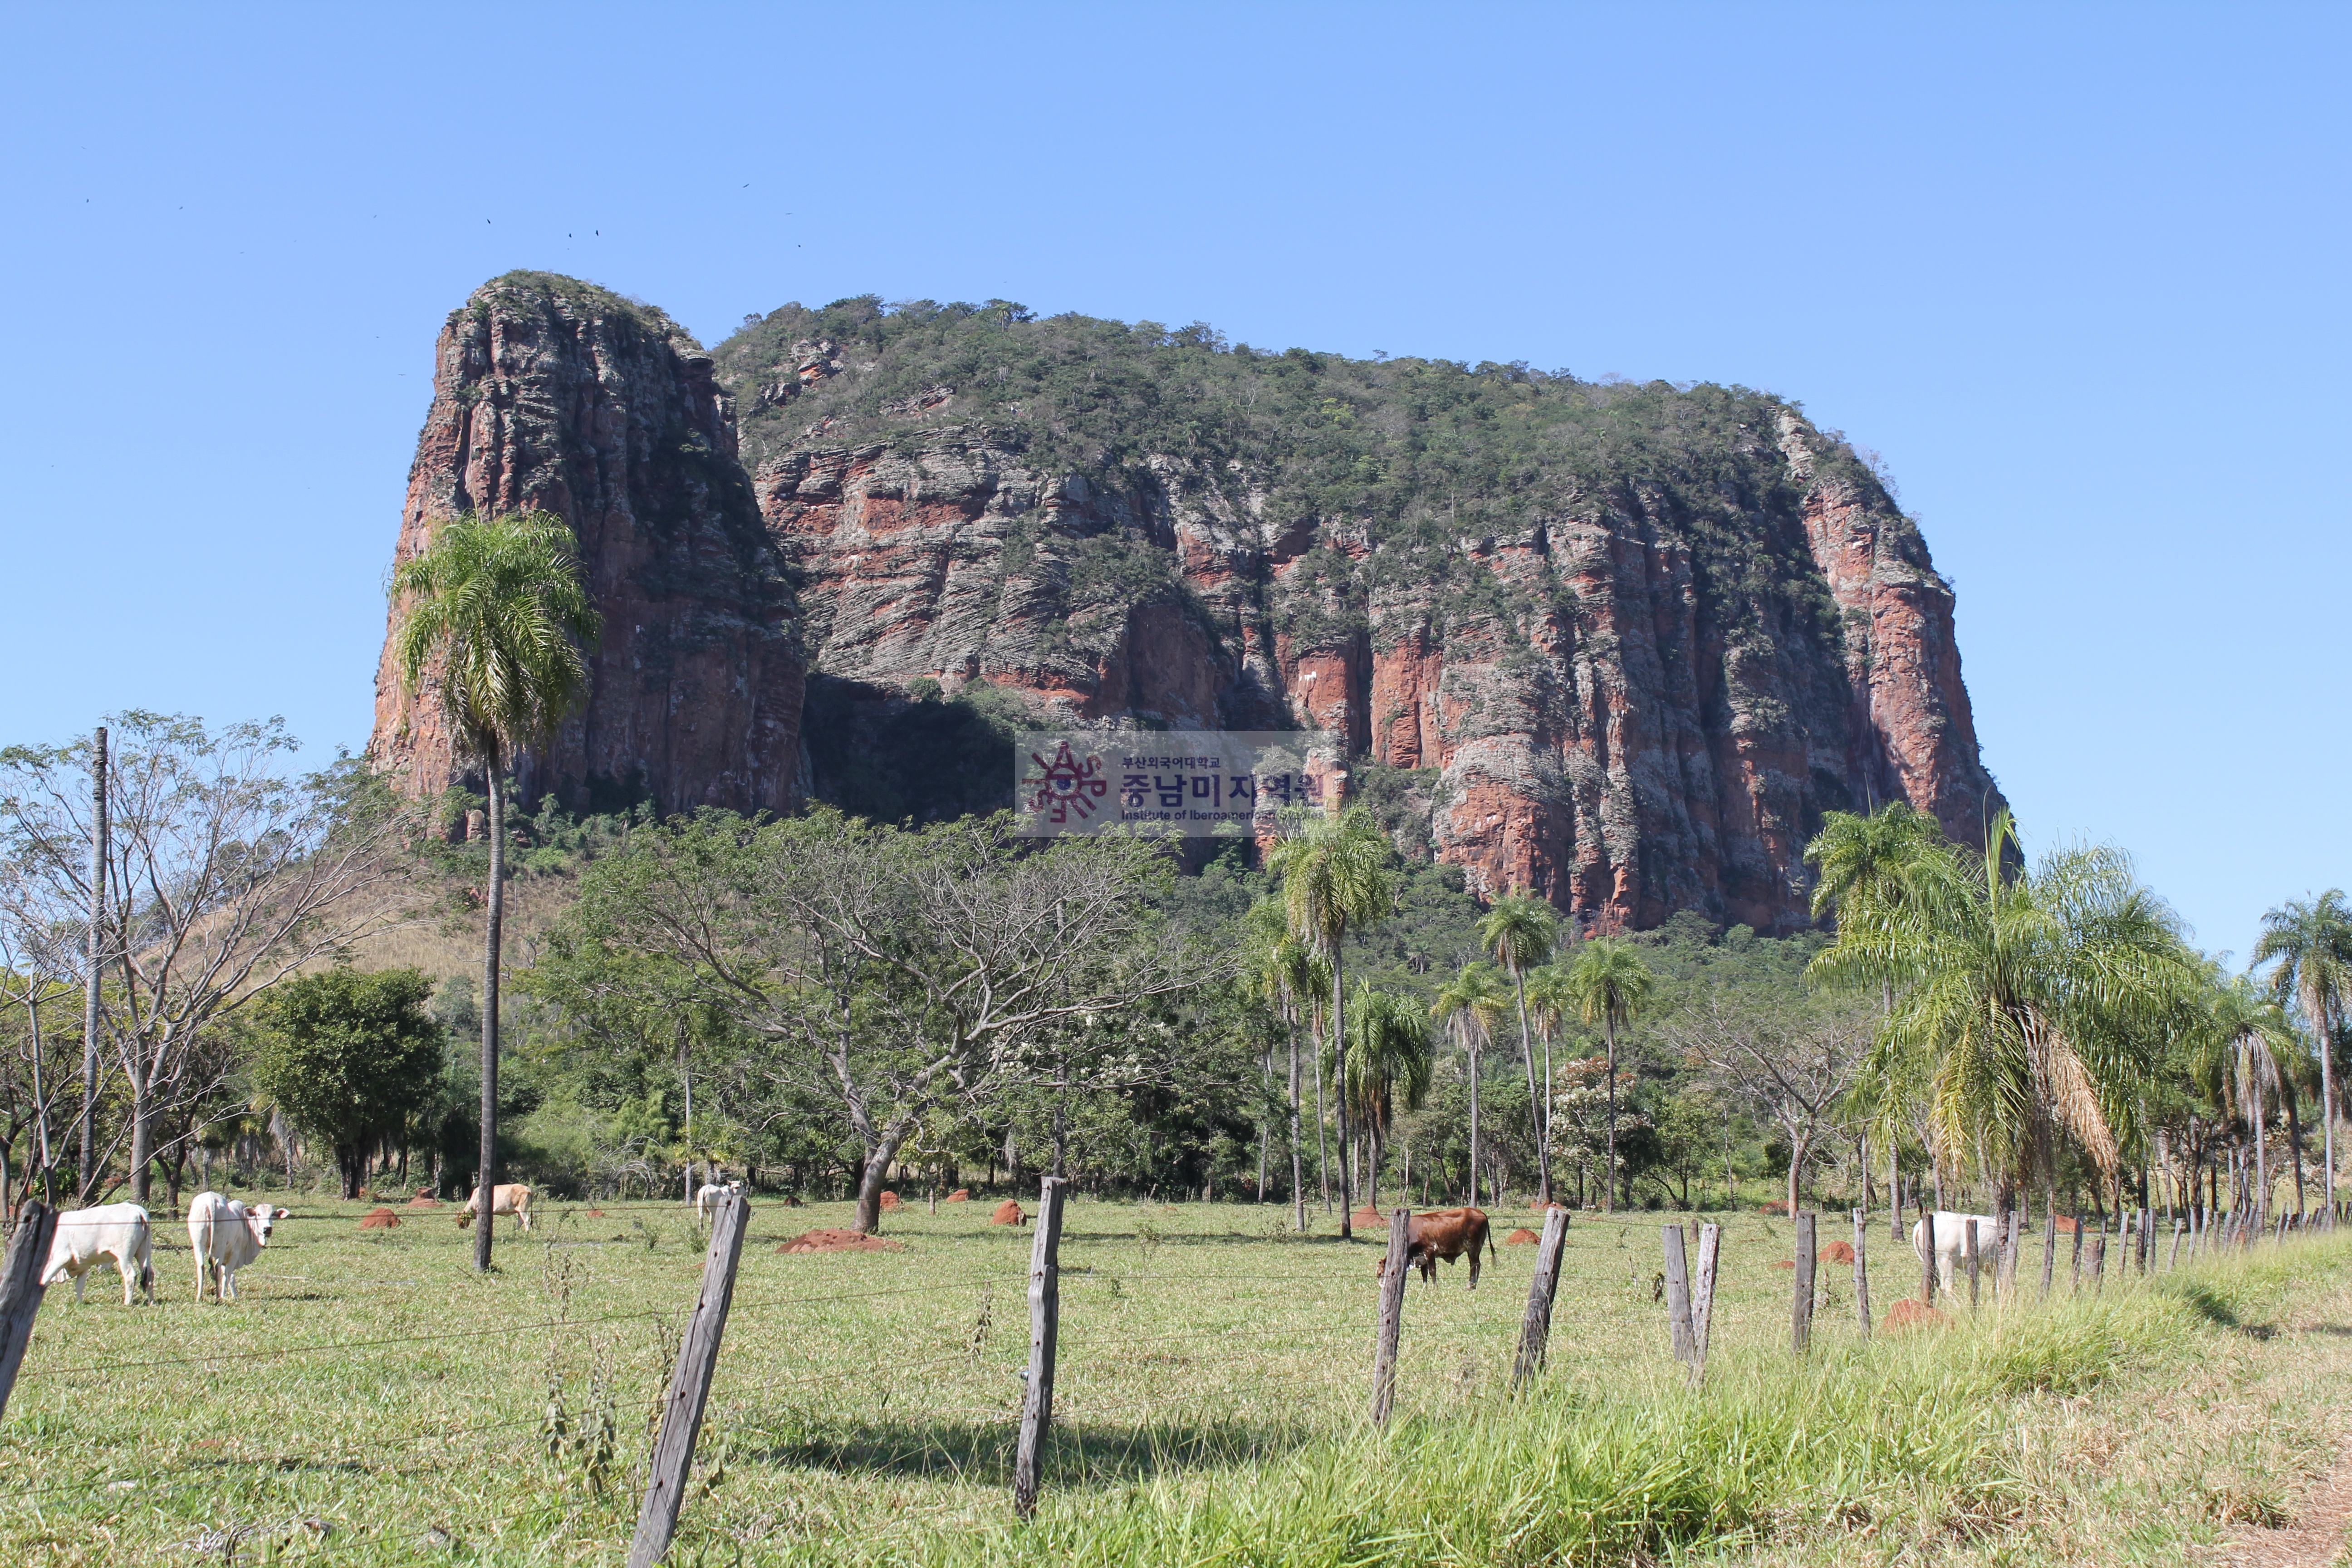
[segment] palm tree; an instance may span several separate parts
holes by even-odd
[[[2341,889],[2331,889],[2313,900],[2292,900],[2267,912],[2249,968],[2271,965],[2270,987],[2283,1004],[2300,1003],[2318,1050],[2323,1127],[2323,1196],[2329,1227],[2334,1227],[2336,1166],[2333,1138],[2336,1107],[2333,1071],[2335,1022],[2352,995],[2352,912]]]
[[[1431,1013],[1432,1021],[1444,1026],[1466,1056],[1469,1121],[1469,1202],[1474,1207],[1478,1201],[1480,1110],[1480,1058],[1483,1047],[1490,1041],[1493,1022],[1500,1014],[1507,997],[1491,965],[1472,963],[1439,991]]]
[[[2267,1100],[2270,1093],[2287,1093],[2282,1068],[2295,1049],[2293,1031],[2278,1002],[2260,994],[2245,975],[2225,981],[2214,973],[2208,999],[2210,1040],[2226,1056],[2231,1098],[2247,1125],[2254,1159],[2254,1217],[2257,1228],[2267,1220],[2271,1183],[2266,1155]]]
[[[1561,1023],[1575,1010],[1577,1005],[1567,990],[1567,971],[1555,963],[1530,972],[1523,985],[1527,1016],[1546,1045],[1542,1089],[1543,1119],[1539,1152],[1542,1197],[1547,1205],[1552,1201],[1551,1171],[1554,1100],[1557,1090],[1553,1065],[1553,1047]]]
[[[1549,961],[1556,942],[1557,920],[1549,904],[1522,890],[1498,898],[1476,924],[1477,935],[1486,951],[1511,978],[1516,994],[1523,1057],[1538,1151],[1540,1198],[1548,1205],[1550,1199],[1549,1107],[1537,1087],[1528,1013],[1526,978],[1528,971]]]
[[[1646,1006],[1654,988],[1655,977],[1630,943],[1612,938],[1600,938],[1583,943],[1568,969],[1565,988],[1586,1025],[1602,1027],[1606,1047],[1607,1109],[1607,1162],[1604,1190],[1604,1211],[1612,1213],[1618,1177],[1616,1123],[1617,1031],[1635,1020]]]
[[[1347,932],[1370,923],[1392,909],[1396,889],[1387,863],[1393,850],[1383,830],[1360,805],[1334,815],[1293,819],[1289,830],[1265,855],[1266,870],[1280,879],[1287,928],[1329,966],[1330,1039],[1346,1039],[1341,946]],[[1348,1101],[1344,1054],[1337,1103],[1342,1188],[1341,1238],[1352,1236]]]
[[[1940,852],[1945,841],[1937,819],[1916,811],[1906,801],[1893,801],[1866,816],[1847,813],[1827,813],[1822,829],[1808,845],[1804,858],[1817,873],[1810,908],[1815,921],[1832,916],[1840,929],[1895,918],[1904,900],[1906,880],[1924,858]],[[1908,1077],[1896,1074],[1857,1088],[1863,1091],[1886,1143],[1889,1200],[1899,1224],[1899,1129],[1910,1100]],[[1882,1016],[1891,1016],[1894,1005],[1895,976],[1880,976]]]
[[[2106,1184],[2120,1181],[2120,1145],[2132,1130],[2157,1052],[2197,995],[2200,977],[2170,910],[2136,880],[2119,852],[2098,847],[2052,854],[2029,871],[2011,871],[2018,840],[2006,811],[1991,822],[1982,855],[1951,847],[1924,854],[1903,872],[1901,900],[1873,919],[1846,926],[1808,968],[1811,978],[1836,985],[1900,981],[1909,986],[1883,1029],[1867,1069],[1882,1080],[1915,1070],[1924,1076],[1932,1146],[1955,1157],[1968,1153],[2000,1181],[2005,1204],[2038,1173],[2054,1207],[2054,1135],[2069,1133],[2096,1163]]]
[[[1307,1226],[1301,1140],[1301,1073],[1297,1033],[1302,1004],[1328,991],[1328,966],[1304,943],[1287,931],[1281,906],[1270,897],[1255,902],[1247,917],[1251,948],[1250,973],[1258,994],[1275,1006],[1284,1024],[1288,1044],[1287,1106],[1295,1229],[1304,1235]]]
[[[598,637],[602,621],[590,602],[567,527],[551,513],[534,512],[481,520],[468,513],[438,527],[424,551],[396,567],[389,591],[401,610],[392,643],[403,686],[413,700],[435,686],[457,754],[480,763],[487,779],[490,863],[487,890],[481,1058],[480,1188],[485,1210],[476,1229],[475,1267],[487,1272],[491,1258],[490,1195],[495,1186],[500,946],[503,908],[505,773],[517,755],[547,737],[584,692],[588,672],[583,647]]]
[[[1424,1103],[1432,1079],[1433,1062],[1429,1032],[1416,1006],[1402,998],[1359,982],[1352,1002],[1344,1058],[1326,1049],[1326,1071],[1344,1085],[1370,1147],[1370,1201],[1377,1207],[1378,1173],[1398,1100],[1408,1110],[1417,1110]]]

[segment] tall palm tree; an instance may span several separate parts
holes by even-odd
[[[1478,1203],[1481,1052],[1490,1040],[1493,1023],[1499,1016],[1508,997],[1491,966],[1485,963],[1471,963],[1439,991],[1431,1013],[1431,1020],[1444,1026],[1466,1056],[1469,1122],[1469,1202],[1474,1207]]]
[[[481,763],[487,779],[490,863],[487,890],[482,1025],[479,1186],[485,1209],[476,1228],[475,1267],[487,1272],[491,1261],[490,1195],[495,1189],[500,954],[503,910],[505,773],[520,753],[547,738],[583,693],[588,680],[585,652],[601,632],[601,619],[589,599],[567,526],[551,513],[533,512],[485,519],[467,514],[439,526],[421,552],[396,566],[389,591],[401,610],[392,642],[400,679],[413,700],[435,687],[457,753]]]
[[[1604,1211],[1612,1213],[1618,1181],[1617,1140],[1617,1031],[1634,1021],[1645,1008],[1654,989],[1655,976],[1631,944],[1614,938],[1600,938],[1583,943],[1568,967],[1565,988],[1585,1025],[1602,1028],[1606,1047],[1607,1112],[1607,1161],[1604,1189]]]
[[[1558,963],[1549,963],[1528,973],[1523,986],[1527,1016],[1545,1045],[1542,1089],[1543,1121],[1539,1147],[1542,1199],[1548,1205],[1552,1200],[1551,1174],[1554,1100],[1557,1091],[1552,1050],[1561,1024],[1578,1006],[1567,989],[1567,970]]]
[[[1302,1006],[1328,991],[1327,965],[1306,944],[1288,931],[1280,903],[1265,897],[1253,905],[1246,918],[1252,953],[1248,969],[1257,994],[1275,1007],[1284,1024],[1288,1046],[1287,1108],[1295,1229],[1303,1235],[1307,1228],[1307,1200],[1303,1182],[1303,1151],[1301,1143],[1301,1069],[1297,1035]]]
[[[1957,1158],[1968,1154],[2000,1181],[2008,1202],[2038,1173],[2054,1205],[2054,1136],[2067,1133],[2093,1158],[2107,1185],[2121,1180],[2120,1157],[2158,1052],[2197,997],[2200,977],[2170,910],[2135,879],[2120,853],[2102,847],[2059,851],[2029,870],[2014,870],[2017,839],[2006,811],[1990,824],[1983,854],[1949,847],[1923,856],[1904,872],[1901,900],[1880,917],[1846,926],[1808,969],[1813,979],[1847,985],[1895,980],[1909,985],[1881,1033],[1867,1070],[1883,1079],[1922,1064],[1932,1146]]]
[[[1266,852],[1266,869],[1279,879],[1287,928],[1329,966],[1331,1039],[1346,1039],[1341,947],[1346,935],[1391,912],[1396,888],[1388,865],[1393,847],[1371,815],[1360,805],[1331,816],[1293,817],[1285,835]],[[1350,1237],[1353,1198],[1349,1160],[1349,1100],[1344,1080],[1338,1087],[1339,1137],[1342,1185],[1341,1237]]]
[[[1430,1035],[1417,1006],[1402,998],[1359,982],[1351,1001],[1344,1058],[1327,1048],[1326,1070],[1345,1085],[1359,1125],[1369,1146],[1370,1201],[1377,1207],[1378,1173],[1397,1105],[1415,1110],[1424,1103],[1432,1079],[1433,1061]]]
[[[2299,1003],[2318,1050],[2323,1133],[2323,1197],[2329,1227],[2335,1226],[2336,1163],[2333,1151],[2336,1100],[2333,1071],[2335,1023],[2352,996],[2352,912],[2341,889],[2331,889],[2315,900],[2291,901],[2267,912],[2249,968],[2271,965],[2270,987],[2282,1003]]]
[[[1477,935],[1486,951],[1511,978],[1516,994],[1523,1058],[1538,1152],[1540,1198],[1547,1205],[1550,1200],[1549,1107],[1537,1086],[1528,1019],[1526,978],[1530,970],[1549,961],[1557,940],[1557,919],[1549,904],[1523,890],[1498,898],[1476,924]]]

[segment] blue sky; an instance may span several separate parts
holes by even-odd
[[[280,713],[320,752],[365,741],[386,566],[440,319],[484,279],[516,266],[571,271],[660,304],[709,342],[785,300],[1009,297],[1038,309],[1214,325],[1256,345],[1525,361],[1582,374],[1738,382],[1783,394],[1885,459],[1959,595],[1959,635],[1986,756],[2037,845],[2089,837],[2122,844],[2210,947],[2245,952],[2264,907],[2352,878],[2338,692],[2346,543],[2347,11],[2295,7],[1570,6],[43,6],[0,8],[0,298],[9,301],[1,392],[0,741],[58,739],[128,705],[235,719]]]

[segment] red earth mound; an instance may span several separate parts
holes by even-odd
[[[1389,1217],[1367,1204],[1349,1215],[1351,1226],[1355,1228],[1370,1228],[1386,1229]]]
[[[1793,1272],[1795,1266],[1793,1260],[1786,1259],[1780,1259],[1773,1262],[1770,1267],[1777,1270],[1788,1270]]]
[[[427,1195],[421,1194],[411,1199],[406,1206],[411,1209],[429,1209],[443,1206],[441,1201]]]
[[[992,1215],[992,1224],[1018,1226],[1026,1222],[1026,1216],[1017,1202],[1008,1199],[1000,1204]]]
[[[1844,1264],[1852,1264],[1854,1260],[1854,1254],[1851,1243],[1838,1239],[1821,1248],[1817,1256],[1819,1261]]]
[[[1948,1321],[1942,1312],[1923,1304],[1915,1298],[1907,1297],[1898,1300],[1881,1323],[1882,1331],[1891,1331],[1912,1327],[1943,1327]]]
[[[960,1188],[948,1194],[944,1201],[951,1203],[970,1202],[971,1194],[968,1190]]]
[[[1506,1239],[1505,1245],[1538,1245],[1540,1237],[1534,1232],[1522,1227],[1513,1231]]]
[[[602,1210],[592,1207],[584,1211],[584,1217],[600,1218],[604,1217]]]
[[[1764,1215],[1786,1216],[1790,1208],[1784,1200],[1772,1200],[1759,1205],[1758,1212]]]
[[[373,1209],[360,1221],[360,1229],[382,1229],[398,1227],[403,1222],[390,1207],[380,1206]]]
[[[903,1251],[903,1244],[846,1229],[821,1228],[808,1232],[780,1246],[776,1250],[782,1254],[804,1254],[848,1251]]]
[[[2075,1234],[2077,1227],[2077,1222],[2070,1216],[2058,1216],[2055,1222],[2056,1230],[2058,1234],[2068,1235]]]
[[[900,1199],[895,1192],[886,1190],[879,1196],[879,1209],[884,1212],[894,1211],[901,1206]]]

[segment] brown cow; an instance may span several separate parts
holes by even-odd
[[[1441,1258],[1450,1264],[1466,1252],[1469,1261],[1469,1289],[1475,1290],[1479,1278],[1482,1247],[1499,1259],[1485,1212],[1473,1206],[1433,1211],[1411,1215],[1407,1224],[1407,1267],[1419,1267],[1424,1281],[1433,1285],[1435,1263]],[[1386,1257],[1376,1265],[1376,1277],[1385,1278]]]
[[[521,1229],[527,1232],[532,1228],[530,1214],[531,1187],[520,1184],[503,1184],[496,1186],[492,1194],[491,1213],[493,1218],[499,1215],[512,1215],[520,1221]],[[478,1187],[457,1219],[459,1229],[468,1228],[481,1211],[482,1194]]]

